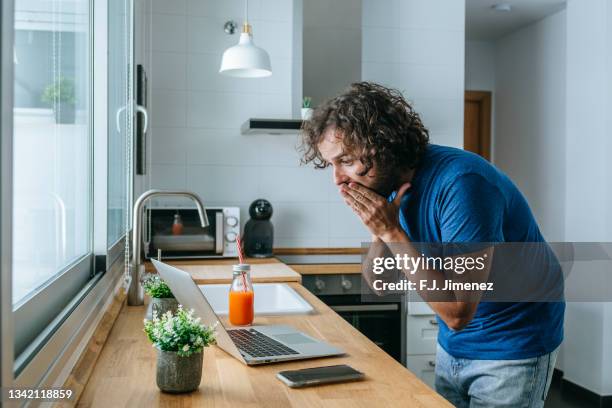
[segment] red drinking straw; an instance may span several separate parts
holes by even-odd
[[[244,264],[244,258],[242,246],[242,242],[239,235],[237,235],[236,240],[236,242],[238,254],[240,264]],[[245,273],[243,272],[241,274],[242,276],[244,289],[245,293],[247,291],[247,287]]]

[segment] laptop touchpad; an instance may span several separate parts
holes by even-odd
[[[317,343],[314,340],[299,333],[290,333],[286,334],[273,335],[273,337],[278,340],[286,344],[296,344],[313,343]]]

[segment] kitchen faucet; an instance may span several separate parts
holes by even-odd
[[[202,227],[207,227],[209,224],[204,205],[201,199],[197,194],[186,191],[147,190],[135,202],[133,210],[133,216],[132,235],[133,239],[132,250],[132,258],[129,267],[129,272],[131,279],[128,291],[128,306],[138,306],[144,304],[144,292],[142,282],[142,278],[144,275],[144,258],[142,252],[142,220],[144,203],[150,198],[157,196],[182,196],[191,198],[195,201]]]

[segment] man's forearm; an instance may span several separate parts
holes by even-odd
[[[436,297],[432,300],[431,292],[427,290],[422,290],[420,284],[415,285],[417,292],[430,306],[451,329],[459,330],[466,326],[473,317],[478,301],[462,301],[462,299],[473,299],[473,296],[462,296],[451,290],[444,290],[446,277],[442,271],[430,269],[419,268],[415,271],[402,270],[405,276],[412,282],[419,282],[423,280],[427,281],[427,287],[431,287],[435,284],[438,289],[434,292]],[[403,231],[400,232],[394,231],[380,241],[389,245],[385,245],[394,256],[399,252],[414,258],[422,256],[414,247],[411,242]],[[401,246],[402,251],[398,251],[394,250],[393,246]],[[443,299],[443,301],[435,301],[435,300]]]

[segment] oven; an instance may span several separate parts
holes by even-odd
[[[361,288],[362,282],[361,275],[357,273],[350,274],[302,274],[302,284],[306,288],[352,325],[396,360],[404,365],[406,360],[406,309],[404,300],[399,296],[384,302],[370,302],[362,299]],[[351,263],[360,263],[360,255],[326,255],[322,256],[312,255],[280,255],[276,258],[290,265],[308,264]]]
[[[236,238],[240,231],[240,207],[207,207],[206,212],[209,222],[209,226],[205,228],[201,227],[199,216],[196,208],[184,208],[150,208],[147,212],[146,230],[143,235],[145,240],[144,245],[146,258],[156,258],[159,249],[164,259],[216,258],[237,257]]]

